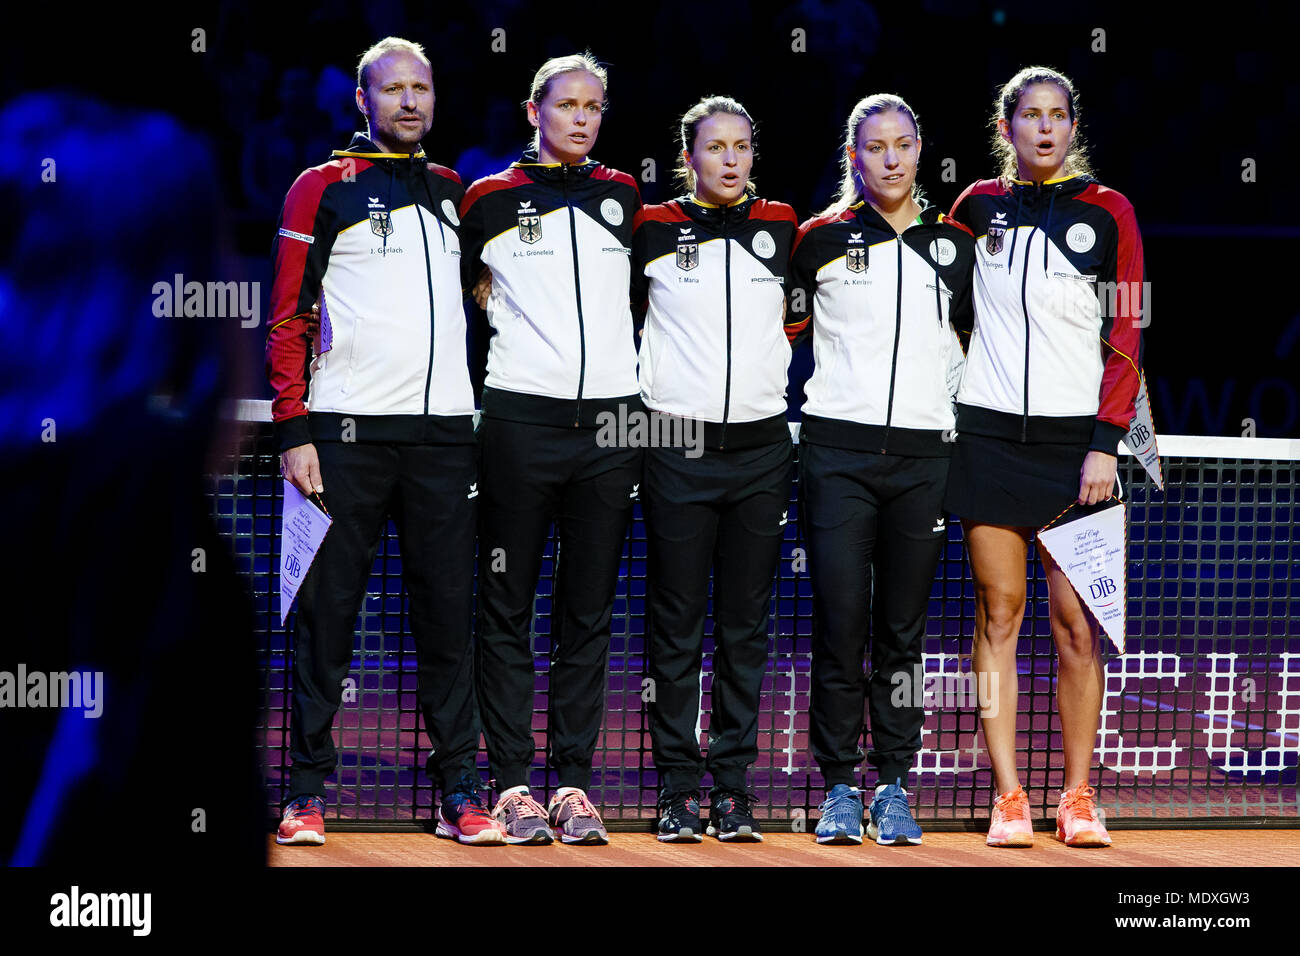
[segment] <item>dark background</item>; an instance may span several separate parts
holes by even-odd
[[[945,210],[969,182],[995,174],[987,126],[996,89],[1024,64],[1045,63],[1071,75],[1081,93],[1081,123],[1098,177],[1133,202],[1144,237],[1152,303],[1145,358],[1158,433],[1238,435],[1251,417],[1261,437],[1300,433],[1300,396],[1293,367],[1300,354],[1300,313],[1292,289],[1300,237],[1292,166],[1300,87],[1293,61],[1293,24],[1257,5],[1237,2],[1208,18],[1191,7],[1113,4],[956,3],[893,4],[830,0],[783,5],[701,5],[466,3],[195,4],[182,12],[101,14],[102,23],[76,20],[78,35],[96,40],[70,51],[26,39],[9,71],[23,86],[168,112],[211,144],[224,220],[221,241],[234,255],[223,273],[203,278],[260,280],[264,315],[270,287],[269,248],[282,198],[300,169],[321,163],[362,124],[351,102],[356,59],[376,39],[393,33],[424,44],[433,65],[438,106],[425,148],[433,160],[459,168],[467,181],[504,167],[531,135],[521,108],[534,70],[548,57],[588,48],[610,68],[610,105],[592,157],[637,176],[647,203],[672,198],[676,118],[700,96],[720,91],[738,97],[759,121],[759,151],[755,177],[762,195],[791,203],[802,220],[827,205],[833,197],[843,125],[853,103],[868,92],[897,91],[920,117],[924,143],[919,180],[930,199]],[[179,229],[162,197],[145,198],[152,170],[170,159],[139,151],[137,180],[116,187],[141,192],[141,213],[154,219],[159,243]],[[240,388],[241,397],[271,397],[260,372],[265,325],[235,332],[253,373]],[[794,28],[805,29],[807,53],[791,52]],[[810,349],[797,356],[793,379],[807,376]],[[206,52],[191,51],[194,28],[206,30]],[[1256,182],[1241,181],[1245,158],[1256,160]],[[493,29],[504,29],[506,52],[492,53]],[[658,181],[643,181],[644,160],[654,159]],[[955,180],[942,179],[943,160],[955,161]],[[1104,30],[1105,52],[1093,52],[1096,29]]]
[[[253,754],[258,692],[250,607],[212,523],[200,478],[230,435],[218,412],[225,398],[270,398],[260,366],[267,327],[243,328],[237,318],[169,319],[152,314],[157,281],[260,282],[263,321],[270,293],[270,245],[283,195],[302,168],[323,163],[361,124],[352,104],[355,61],[371,43],[393,33],[426,45],[439,98],[426,152],[470,178],[504,167],[531,135],[520,107],[535,69],[548,57],[588,48],[610,67],[610,104],[593,157],[638,176],[647,203],[671,199],[677,117],[705,93],[739,97],[759,121],[758,188],[806,217],[831,202],[847,111],[865,93],[899,92],[919,114],[924,142],[920,180],[932,201],[945,209],[969,182],[995,174],[987,129],[995,90],[1023,65],[1045,63],[1071,75],[1081,91],[1082,125],[1099,179],[1127,196],[1138,211],[1152,291],[1145,360],[1160,434],[1240,435],[1249,417],[1262,437],[1291,437],[1300,429],[1300,314],[1293,291],[1300,240],[1293,163],[1300,82],[1294,69],[1294,26],[1248,2],[1217,8],[1212,20],[1186,6],[906,3],[828,0],[777,6],[517,3],[191,4],[183,10],[106,6],[91,14],[49,6],[39,20],[7,11],[1,42],[6,81],[0,97],[0,200],[8,221],[0,236],[0,484],[11,561],[3,597],[10,611],[0,670],[104,669],[116,701],[98,723],[51,709],[3,711],[7,785],[0,789],[0,860],[56,863],[85,859],[89,831],[102,858],[201,864],[261,860],[264,804]],[[194,807],[208,810],[210,834],[185,839]],[[792,371],[792,405],[810,358],[804,349]],[[793,29],[806,30],[806,52],[791,51]],[[57,160],[57,183],[40,178],[47,159]],[[1244,159],[1256,160],[1256,182],[1242,182]],[[506,52],[492,53],[493,30],[504,30]],[[656,161],[656,181],[641,179],[647,158]],[[956,163],[953,182],[940,177],[945,158]],[[195,570],[196,547],[208,553],[207,570]],[[193,51],[195,28],[204,30],[205,51]]]

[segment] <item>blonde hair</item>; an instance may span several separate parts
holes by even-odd
[[[546,61],[538,70],[533,78],[527,102],[531,102],[539,108],[549,91],[552,81],[561,74],[572,72],[588,72],[597,78],[602,88],[602,111],[608,108],[607,86],[608,77],[606,68],[600,65],[590,50],[581,53],[552,58]],[[532,149],[540,149],[540,128],[533,133]]]
[[[1002,188],[1007,188],[1012,180],[1017,178],[1018,170],[1015,146],[1003,138],[998,124],[999,118],[1010,122],[1018,107],[1021,96],[1032,84],[1051,83],[1057,85],[1065,95],[1071,122],[1079,120],[1078,95],[1071,80],[1063,74],[1048,67],[1030,66],[1021,70],[1002,87],[994,103],[994,112],[991,120],[993,153],[1002,159],[999,174]],[[1066,175],[1092,173],[1083,134],[1077,131],[1067,151],[1063,166]]]
[[[700,124],[713,115],[723,113],[742,117],[749,123],[751,149],[756,157],[756,130],[753,118],[739,101],[725,95],[711,95],[701,99],[684,114],[680,121],[680,140],[682,148],[685,152],[693,154],[696,137]],[[688,194],[694,194],[697,183],[696,173],[687,163],[683,155],[679,154],[677,166],[674,171],[675,178]],[[745,191],[752,195],[757,193],[752,177],[746,181]]]
[[[878,93],[866,96],[853,106],[846,125],[846,133],[841,152],[842,177],[835,200],[819,214],[824,216],[841,213],[865,198],[861,181],[848,152],[856,149],[861,124],[870,116],[892,111],[905,113],[913,125],[916,140],[921,138],[918,120],[913,110],[901,97],[893,94]],[[912,193],[913,200],[920,200],[922,193],[914,181]]]
[[[367,71],[373,63],[384,56],[394,52],[405,52],[413,55],[424,62],[432,73],[431,63],[425,53],[422,45],[399,37],[389,36],[377,42],[363,53],[358,63],[356,76],[358,87],[364,91],[368,90],[368,80]]]

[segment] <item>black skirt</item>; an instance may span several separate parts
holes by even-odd
[[[1089,450],[1088,443],[1022,443],[1015,441],[961,432],[954,445],[944,506],[949,512],[963,519],[1001,525],[1039,528],[1051,521],[1078,498],[1082,465]]]

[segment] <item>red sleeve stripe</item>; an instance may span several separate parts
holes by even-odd
[[[298,239],[277,234],[273,267],[269,328],[266,346],[266,373],[275,396],[272,407],[274,422],[305,414],[304,402],[306,391],[305,369],[307,353],[305,313],[300,311],[308,255],[315,245]],[[289,190],[281,216],[280,228],[322,240],[327,237],[315,236],[314,232],[323,193],[332,184],[341,181],[345,172],[352,174],[372,165],[368,160],[347,159],[335,161],[304,171]]]
[[[459,212],[460,218],[464,219],[466,213],[473,203],[483,196],[498,190],[512,188],[532,181],[524,170],[512,167],[500,173],[477,180],[473,183],[462,201],[461,208]]]
[[[950,216],[944,216],[941,221],[943,225],[948,225],[958,229],[973,237],[973,233],[971,229],[962,223],[954,219]]]
[[[751,218],[755,218],[767,221],[785,221],[797,227],[798,221],[793,208],[786,204],[758,199],[750,213]]]
[[[847,221],[855,216],[851,208],[838,213],[827,214],[811,218],[798,227],[792,249],[792,256],[803,240],[813,229],[837,222]]]
[[[1101,338],[1112,351],[1105,361],[1099,399],[1098,419],[1127,428],[1134,413],[1134,402],[1140,385],[1138,368],[1141,362],[1141,327],[1144,305],[1144,258],[1141,240],[1132,206],[1121,193],[1092,183],[1078,198],[1105,209],[1115,221],[1117,232],[1115,291],[1107,296],[1103,311],[1108,313],[1112,299],[1115,305],[1114,314],[1103,317]]]
[[[431,162],[427,164],[429,171],[444,178],[451,180],[458,184],[462,183],[461,177],[455,170]]]
[[[669,203],[646,206],[639,210],[634,220],[634,229],[647,221],[671,223],[688,221],[689,218],[675,201]]]
[[[624,172],[601,165],[598,165],[591,175],[595,179],[615,181],[632,187],[636,193],[638,202],[642,202],[637,182],[632,176]]]

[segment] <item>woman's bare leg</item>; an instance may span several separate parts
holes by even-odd
[[[988,688],[992,701],[981,701],[981,721],[998,792],[1005,793],[1019,786],[1015,744],[1018,698],[1017,643],[1026,603],[1026,565],[1029,530],[974,522],[963,522],[964,535],[969,551],[975,588],[975,631],[972,662],[977,675],[977,686]]]
[[[1057,697],[1065,761],[1065,791],[1088,782],[1095,750],[1103,691],[1103,671],[1100,658],[1099,625],[1084,606],[1064,572],[1040,545],[1040,552],[1049,590],[1051,630],[1057,651]]]

